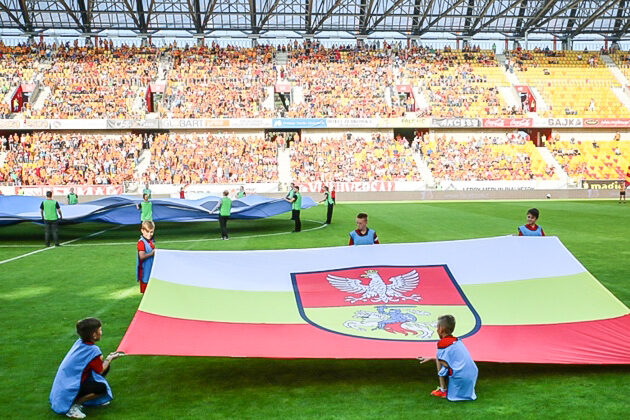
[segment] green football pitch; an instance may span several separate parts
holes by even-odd
[[[348,418],[487,418],[507,416],[518,418],[627,418],[630,389],[630,366],[575,366],[479,363],[478,401],[467,403],[451,403],[428,395],[437,384],[434,364],[419,365],[415,360],[303,360],[130,356],[114,361],[108,378],[115,397],[110,406],[85,410],[88,417],[125,419],[144,418],[315,418],[319,419]],[[141,301],[135,277],[135,244],[139,235],[138,226],[115,227],[99,224],[64,225],[60,230],[63,247],[43,250],[43,228],[34,224],[21,224],[0,228],[0,418],[59,418],[49,409],[48,396],[57,367],[76,338],[74,327],[79,318],[94,316],[102,319],[104,335],[99,345],[105,354],[115,350]],[[292,234],[293,223],[287,214],[264,220],[229,222],[231,241],[221,241],[217,223],[157,223],[155,245],[159,248],[197,250],[235,250],[322,247],[346,244],[358,211],[369,213],[369,226],[377,231],[381,243],[438,241],[514,234],[518,225],[523,224],[527,208],[535,206],[541,210],[540,223],[548,235],[557,235],[582,264],[628,307],[630,303],[630,206],[611,201],[546,201],[383,203],[349,203],[336,205],[332,226],[322,226],[326,209],[322,205],[303,212],[303,233]],[[535,264],[537,255],[522,255],[523,264]],[[563,330],[559,328],[556,335],[561,341]]]

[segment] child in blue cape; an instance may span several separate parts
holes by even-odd
[[[155,227],[155,224],[149,220],[144,220],[141,225],[141,236],[137,244],[137,264],[136,266],[137,280],[140,286],[140,292],[144,294],[149,281],[155,254],[155,244],[153,239]]]
[[[467,349],[462,342],[452,335],[455,328],[455,318],[451,315],[446,315],[438,317],[437,327],[437,331],[440,338],[437,345],[437,354],[436,361],[440,387],[433,391],[431,395],[442,398],[446,398],[450,401],[476,400],[475,386],[478,375],[478,369],[471,357]],[[430,359],[417,358],[423,363]]]
[[[100,340],[102,333],[102,328],[100,320],[93,318],[86,318],[77,323],[77,332],[80,337],[69,350],[58,369],[52,388],[49,399],[53,411],[71,418],[85,418],[86,416],[81,410],[81,406],[96,406],[109,404],[113,397],[109,385],[104,377],[109,370],[111,361],[121,356],[121,353],[111,353],[103,360],[102,351],[94,343]]]

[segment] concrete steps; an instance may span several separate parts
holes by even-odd
[[[287,148],[279,148],[277,154],[278,170],[278,174],[279,182],[283,185],[288,185],[293,181],[291,173],[291,150]]]
[[[148,168],[150,164],[151,158],[151,154],[150,149],[145,149],[140,152],[137,164],[134,171],[134,178],[140,186],[143,182],[143,176]]]
[[[413,156],[418,172],[421,176],[422,180],[426,185],[427,188],[431,188],[435,187],[435,180],[430,169],[421,154],[416,152],[417,153],[413,153]]]

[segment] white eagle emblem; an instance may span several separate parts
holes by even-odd
[[[328,282],[334,287],[341,291],[353,294],[361,294],[359,297],[348,296],[344,299],[350,303],[363,302],[383,303],[394,302],[399,302],[407,300],[418,302],[423,298],[415,293],[407,297],[404,293],[409,292],[415,289],[419,282],[419,276],[415,269],[407,273],[389,278],[389,284],[385,283],[376,270],[371,269],[366,271],[361,277],[371,279],[367,285],[362,283],[360,279],[347,278],[333,275],[327,275]]]

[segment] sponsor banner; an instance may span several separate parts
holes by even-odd
[[[396,128],[400,127],[403,128],[407,127],[420,128],[428,128],[432,126],[431,118],[383,118],[378,120],[376,127],[392,128]]]
[[[583,119],[579,118],[540,118],[536,120],[536,126],[543,127],[550,127],[569,128],[576,127],[578,128],[583,126]]]
[[[160,128],[169,129],[192,129],[215,128],[226,128],[230,126],[230,122],[229,119],[167,119],[163,120],[160,120]]]
[[[48,129],[49,127],[49,120],[44,120],[34,119],[36,120],[30,119],[32,120],[24,120],[22,126],[25,129],[30,129],[39,130]]]
[[[625,187],[625,180],[582,180],[581,186],[585,189],[602,190],[619,190],[623,184]]]
[[[185,199],[196,199],[211,195],[221,196],[224,190],[230,191],[230,196],[234,197],[242,185],[244,187],[246,194],[257,194],[274,193],[278,192],[278,183],[245,183],[243,184],[192,184],[184,187],[185,195]],[[173,185],[158,185],[151,185],[152,192],[156,194],[170,194],[175,197],[179,197],[179,193],[181,186]]]
[[[272,119],[266,118],[252,118],[250,119],[246,118],[240,118],[236,119],[229,119],[229,127],[234,128],[272,128]]]
[[[630,127],[630,118],[608,118],[602,119],[588,118],[584,118],[583,121],[583,127],[608,127],[612,128],[625,127]]]
[[[482,120],[475,118],[432,118],[432,126],[438,128],[459,128],[482,127]]]
[[[567,187],[566,182],[556,180],[510,181],[439,181],[439,183],[442,190],[482,191],[514,191],[548,189],[562,189]]]
[[[107,128],[114,129],[157,129],[159,126],[159,119],[119,119],[121,120],[113,119],[107,119]]]
[[[24,195],[29,196],[44,196],[47,191],[52,191],[54,196],[64,196],[70,193],[70,189],[73,187],[78,196],[88,196],[117,195],[123,193],[123,185],[75,185],[53,186],[41,185],[39,186],[16,186],[10,188],[14,188],[14,194],[18,194],[20,189],[24,190]]]
[[[318,193],[323,191],[323,186],[328,186],[331,190],[335,190],[337,192],[371,192],[396,191],[396,182],[392,181],[382,181],[360,182],[327,182],[317,181],[315,182],[298,183],[301,192]]]
[[[533,126],[533,118],[522,118],[518,119],[504,118],[490,118],[488,119],[484,119],[482,124],[484,128],[528,128]]]
[[[327,128],[326,119],[320,118],[315,119],[303,118],[283,118],[279,119],[272,119],[272,127],[275,128]]]
[[[0,119],[0,129],[17,129],[21,128],[22,125],[20,120],[14,119]]]
[[[374,118],[340,118],[336,119],[335,118],[331,119],[326,119],[326,128],[371,128],[379,126],[379,120]]]
[[[104,129],[113,128],[109,126],[107,119],[54,119],[49,121],[49,128],[56,130],[72,130],[79,129],[77,130],[94,129]]]

